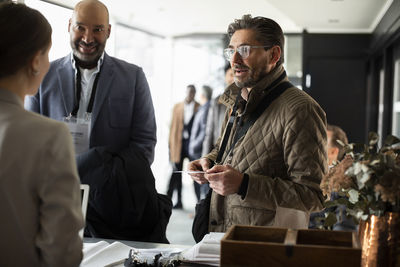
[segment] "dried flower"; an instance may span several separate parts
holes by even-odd
[[[400,139],[393,136],[387,136],[385,143],[381,149],[377,149],[377,141],[380,137],[375,133],[369,133],[369,145],[359,144],[348,144],[345,148],[347,156],[338,164],[332,168],[329,172],[322,180],[320,185],[323,192],[329,198],[332,192],[336,192],[345,198],[326,201],[325,206],[330,207],[340,205],[345,205],[347,214],[351,215],[358,220],[361,219],[365,220],[371,215],[382,215],[387,211],[400,211]]]
[[[343,160],[329,170],[328,175],[324,176],[321,182],[320,186],[323,192],[323,194],[329,198],[332,192],[338,192],[342,189],[348,189],[355,186],[354,185],[352,178],[345,174],[346,170],[353,164],[353,160],[351,156],[347,155]]]

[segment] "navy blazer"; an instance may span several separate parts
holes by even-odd
[[[198,159],[202,156],[203,144],[204,139],[206,134],[206,127],[208,115],[208,113],[210,105],[210,101],[207,101],[205,104],[200,107],[194,118],[193,123],[191,130],[190,137],[188,152],[191,159]]]
[[[154,157],[154,149],[156,142],[156,127],[154,109],[148,84],[144,73],[140,67],[109,56],[105,53],[97,88],[93,107],[90,140],[89,148],[105,147],[118,153],[122,150],[133,150],[137,148],[144,153],[145,158],[152,164]],[[27,98],[25,102],[25,108],[57,120],[61,120],[70,114],[75,104],[75,77],[71,62],[72,54],[52,62],[50,68],[41,85],[38,92],[35,96]]]

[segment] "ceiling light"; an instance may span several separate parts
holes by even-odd
[[[328,23],[338,23],[341,21],[338,19],[328,19]]]

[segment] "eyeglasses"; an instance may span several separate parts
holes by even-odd
[[[247,45],[243,45],[236,48],[237,49],[232,48],[228,48],[224,49],[224,55],[226,59],[226,60],[231,61],[232,58],[236,50],[239,53],[242,59],[247,59],[250,54],[251,49],[254,48],[271,48],[271,46],[255,46]]]

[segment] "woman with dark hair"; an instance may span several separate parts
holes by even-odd
[[[0,251],[1,249],[0,266],[78,266],[82,258],[82,242],[78,231],[84,226],[80,200],[79,178],[77,173],[72,142],[68,129],[63,123],[54,121],[23,109],[24,96],[35,94],[50,65],[48,55],[51,44],[51,27],[41,13],[22,4],[7,2],[0,4],[0,171]]]

